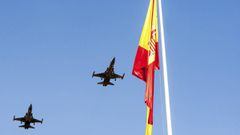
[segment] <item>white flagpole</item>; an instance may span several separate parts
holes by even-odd
[[[165,92],[164,91],[165,95],[165,99],[166,113],[167,129],[167,133],[168,135],[172,135],[172,130],[171,117],[170,104],[169,89],[168,82],[167,65],[166,53],[165,40],[164,30],[163,19],[163,13],[162,4],[162,0],[159,0],[159,9],[160,25],[160,31],[161,39],[162,61],[163,69],[162,67],[163,73],[163,77]]]

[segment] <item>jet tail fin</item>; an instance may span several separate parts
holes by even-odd
[[[23,128],[27,129],[30,128],[34,129],[36,127],[30,126],[32,125],[26,126],[27,125],[22,125],[18,127]]]
[[[30,128],[34,129],[36,127],[31,126],[27,127]]]
[[[108,85],[115,85],[113,83],[109,82],[108,81]]]
[[[104,86],[111,85],[115,85],[113,83],[109,82],[99,82],[96,84],[100,84]]]
[[[25,125],[20,125],[22,126],[18,126],[21,128],[25,128]]]
[[[105,82],[99,82],[96,84],[103,84]]]

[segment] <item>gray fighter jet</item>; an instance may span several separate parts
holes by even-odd
[[[31,103],[28,109],[28,112],[26,113],[24,117],[17,118],[16,119],[14,115],[13,120],[16,121],[20,121],[21,123],[24,122],[24,125],[19,126],[19,127],[27,129],[32,128],[32,129],[36,128],[32,126],[31,125],[32,122],[35,126],[35,123],[41,123],[42,125],[43,119],[41,121],[34,118],[32,112],[32,105]]]
[[[106,70],[105,72],[101,73],[95,74],[95,71],[93,72],[92,77],[100,77],[102,81],[102,79],[104,79],[103,82],[96,83],[104,86],[111,85],[115,85],[111,82],[110,81],[111,79],[115,79],[115,82],[117,78],[119,78],[123,79],[125,75],[124,73],[122,76],[114,73],[114,67],[115,61],[115,57],[114,57],[111,62],[109,66]]]

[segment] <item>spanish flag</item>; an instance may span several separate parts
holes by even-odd
[[[143,28],[138,47],[137,52],[134,63],[132,73],[134,75],[140,79],[146,82],[145,101],[145,102],[147,106],[147,111],[146,130],[145,135],[152,135],[153,117],[153,111],[154,91],[154,71],[159,68],[158,44],[158,25],[157,4],[157,0],[150,0],[150,2],[145,22]]]

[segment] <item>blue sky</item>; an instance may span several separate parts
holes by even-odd
[[[0,0],[0,119],[0,134],[9,135],[29,134],[36,135],[48,135],[53,134],[64,135],[68,134],[107,135],[135,135],[144,134],[145,124],[144,83],[131,75],[132,66],[148,5],[149,0],[102,0],[81,1],[73,0],[46,0],[36,1]],[[174,135],[235,135],[240,134],[240,88],[239,84],[240,68],[240,42],[239,38],[240,32],[240,2],[236,0],[203,0],[199,1],[185,0],[178,1],[174,0],[163,1],[165,30],[168,64],[173,130]],[[156,73],[156,77],[154,134],[166,135],[164,100],[161,74],[161,70]],[[102,72],[114,56],[116,57],[116,73],[126,73],[126,79],[115,82],[116,86],[103,87],[95,84],[101,80],[91,77],[92,71]],[[35,130],[25,130],[17,127],[21,124],[12,121],[13,115],[20,116],[24,115],[30,102],[33,104],[33,110],[35,118],[44,118],[44,123],[36,126]]]

